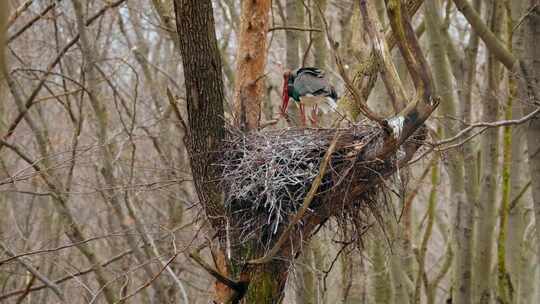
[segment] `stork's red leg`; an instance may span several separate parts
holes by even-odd
[[[318,127],[318,105],[315,105],[312,110],[310,119],[312,126],[317,127]]]
[[[301,118],[302,124],[302,126],[305,127],[306,125],[306,117],[304,107],[304,106],[300,101],[300,107],[299,105]]]

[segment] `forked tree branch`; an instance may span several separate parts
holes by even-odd
[[[479,35],[486,45],[487,47],[500,62],[504,64],[507,69],[514,70],[517,59],[515,57],[498,39],[484,22],[478,12],[471,5],[468,0],[454,0],[457,9],[460,11],[470,24],[474,31]]]
[[[431,103],[433,82],[430,69],[424,56],[417,39],[404,3],[399,0],[385,0],[391,28],[396,38],[401,53],[407,66],[410,75],[415,86],[418,97],[421,97],[425,103]]]
[[[194,251],[189,254],[189,257],[193,259],[196,263],[212,276],[219,282],[230,288],[233,292],[230,297],[225,303],[236,303],[243,297],[247,290],[249,282],[237,281],[229,278],[203,260],[199,253],[207,244],[203,244]]]
[[[382,34],[382,27],[377,17],[373,15],[373,9],[367,0],[360,0],[360,6],[365,28],[372,41],[375,58],[382,63],[382,68],[380,72],[381,76],[391,100],[394,108],[397,112],[401,111],[405,106],[407,102],[407,98],[404,87],[399,78],[397,70],[392,60],[390,52],[390,48],[387,43],[387,39],[384,38]]]
[[[373,50],[369,57],[370,59],[366,61],[362,68],[357,71],[353,78],[353,85],[361,90],[362,96],[366,100],[371,92],[375,84],[379,70],[379,62],[372,58],[376,58]],[[407,11],[409,16],[414,16],[421,6],[424,0],[410,0],[406,2]],[[397,42],[396,37],[392,30],[388,29],[384,35],[387,46],[390,52],[395,46]],[[422,32],[422,26],[419,26],[419,32]],[[344,98],[351,98],[350,94]]]
[[[475,31],[485,44],[487,48],[494,56],[498,60],[510,71],[515,72],[519,72],[523,76],[529,92],[536,101],[540,101],[540,94],[537,88],[532,84],[531,77],[532,74],[530,70],[523,61],[517,58],[507,49],[503,43],[499,41],[495,35],[483,21],[479,13],[470,4],[468,0],[453,0],[457,8],[467,20],[473,29]]]
[[[340,75],[344,82],[347,89],[352,95],[357,105],[360,110],[368,119],[373,121],[385,128],[386,126],[381,118],[375,113],[368,108],[366,101],[362,97],[360,90],[355,86],[354,86],[345,69],[341,58],[339,54],[337,49],[338,45],[331,36],[329,29],[328,23],[320,6],[316,2],[319,13],[324,26],[325,33],[337,66]]]

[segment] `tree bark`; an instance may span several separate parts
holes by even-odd
[[[176,19],[180,42],[185,81],[189,130],[189,147],[191,154],[191,167],[199,198],[215,228],[219,226],[221,220],[215,217],[223,216],[222,193],[216,182],[209,182],[219,177],[219,170],[212,166],[208,166],[215,158],[225,134],[223,116],[224,112],[223,103],[224,99],[223,82],[221,71],[221,62],[215,33],[211,2],[207,0],[175,0]]]
[[[260,121],[261,111],[261,107],[264,95],[264,80],[265,76],[264,72],[267,56],[267,46],[266,37],[268,30],[269,22],[269,15],[271,4],[271,0],[258,0],[256,1],[242,1],[241,21],[237,57],[235,96],[234,100],[236,124],[243,130],[251,130],[258,129]]]
[[[300,40],[299,31],[287,30],[285,34],[286,36],[286,68],[293,69],[297,68],[300,64],[299,50]],[[286,2],[285,13],[287,18],[286,25],[289,26],[301,27],[304,25],[299,23],[300,15],[300,8],[297,6],[302,6],[301,1],[299,0],[287,0]]]
[[[474,272],[473,276],[476,293],[475,302],[484,303],[490,303],[492,296],[492,271],[495,218],[497,208],[496,193],[497,187],[499,144],[498,129],[492,129],[486,131],[481,141],[482,151],[482,167],[481,184],[482,190],[480,194],[477,212],[475,248]],[[500,65],[492,52],[488,52],[488,86],[483,105],[482,121],[496,121],[498,116],[498,105],[500,78]],[[496,37],[500,37],[502,12],[502,4],[498,1],[489,2],[487,7],[490,18],[490,27]]]
[[[540,140],[540,116],[536,115],[530,122],[527,133],[528,147],[528,152],[531,180],[531,187],[533,196],[537,245],[536,253],[537,261],[537,265],[540,265]],[[533,89],[538,91],[540,86],[540,48],[538,48],[538,39],[540,39],[540,8],[537,0],[529,0],[528,10],[531,10],[526,19],[524,40],[525,44],[524,62],[530,69],[533,73],[530,75]],[[529,96],[537,96],[539,95],[532,92],[528,92]],[[534,97],[532,99],[538,107],[539,100],[534,100]],[[537,298],[540,298],[540,288],[538,292]]]
[[[217,181],[220,175],[217,166],[208,166],[215,160],[225,134],[224,125],[224,95],[221,62],[215,31],[212,4],[210,0],[175,0],[176,21],[185,82],[189,132],[189,146],[191,169],[199,200],[205,210],[207,217],[220,236],[223,231],[224,209],[222,199],[223,195]],[[221,303],[229,300],[232,291],[223,284],[216,281],[216,300]],[[218,268],[224,275],[228,275],[225,259],[219,259]]]
[[[323,33],[313,33],[314,39],[313,45],[314,49],[314,65],[320,68],[325,69],[326,65],[327,51],[326,38]],[[313,7],[312,12],[316,12],[313,24],[313,28],[323,28],[323,23],[322,19],[325,16],[321,16],[318,12],[317,5],[321,10],[324,13],[326,10],[328,2],[327,0],[316,0],[312,6]]]
[[[450,197],[453,198],[455,207],[454,230],[456,261],[454,265],[454,277],[453,300],[457,303],[471,303],[471,283],[472,243],[472,218],[473,206],[472,201],[467,202],[465,192],[464,173],[464,162],[462,153],[449,153],[447,165],[450,183]],[[449,36],[443,35],[442,19],[438,12],[440,12],[440,4],[435,0],[426,2],[425,6],[426,28],[429,40],[431,59],[434,73],[436,90],[441,95],[442,103],[440,109],[442,117],[453,117],[457,116],[456,106],[457,104],[450,72],[450,66],[447,57],[446,45],[451,42],[445,40]],[[455,135],[457,131],[456,123],[449,121],[443,124],[444,137],[450,137]],[[461,83],[465,80],[462,78],[457,81]],[[472,86],[469,82],[467,85]]]
[[[9,10],[8,9],[8,5],[7,1],[1,1],[0,4],[0,71],[3,70],[4,66],[4,47],[6,40],[6,31],[8,15]]]

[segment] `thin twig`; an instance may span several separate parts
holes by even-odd
[[[34,0],[27,0],[27,1],[20,5],[9,17],[7,24],[7,28],[8,28],[15,22],[17,18],[21,15],[30,7]]]
[[[28,262],[21,258],[17,258],[17,261],[22,264],[25,268],[42,282],[50,289],[54,292],[63,303],[65,299],[63,294],[57,285],[42,274]],[[0,248],[9,256],[14,256],[14,254],[7,246],[0,242]],[[28,293],[29,287],[25,287],[25,293]]]
[[[274,26],[276,27],[269,28],[268,32],[270,32],[278,30],[282,30],[301,31],[318,32],[322,32],[322,30],[317,28],[307,28],[291,26]]]
[[[161,274],[174,260],[179,254],[179,251],[172,256],[156,275],[144,284],[135,290],[135,291],[128,295],[119,299],[116,303],[122,303],[134,296],[140,292],[144,289],[150,286]]]
[[[89,242],[106,238],[113,236],[125,236],[125,234],[107,234],[109,235],[104,235],[90,238],[82,241],[68,244],[60,246],[54,248],[38,250],[27,252],[19,254],[14,254],[7,258],[0,261],[0,267],[4,264],[23,257],[40,254],[57,252],[65,249],[84,244]]]
[[[27,23],[16,32],[8,38],[7,42],[8,44],[10,43],[22,34],[49,12],[49,11],[55,7],[57,3],[53,2],[42,10],[39,14],[34,17]],[[13,23],[15,20],[18,16],[13,16],[13,15],[11,17],[13,17]],[[10,22],[11,22],[11,18],[10,17]]]
[[[90,273],[93,272],[96,267],[97,266],[93,265],[89,267],[76,273],[70,274],[55,280],[54,281],[55,284],[60,284],[65,282]],[[100,267],[105,267],[111,264],[120,260],[126,256],[132,254],[134,250],[130,249],[122,252],[106,261],[101,263]],[[10,292],[6,292],[0,296],[0,302],[14,296],[25,293],[27,288],[21,288]],[[29,289],[29,293],[30,292],[41,290],[48,287],[48,286],[44,284],[42,285],[36,286]],[[173,233],[177,231],[181,230],[194,224],[194,222],[191,222],[176,228],[171,231]],[[159,238],[158,240],[162,240],[167,238],[171,234],[167,234]],[[143,248],[150,245],[148,243],[144,243],[139,246],[139,248]]]
[[[68,51],[72,47],[77,43],[80,37],[80,33],[79,33],[61,49],[55,58],[51,61],[47,67],[46,72],[43,74],[38,83],[25,102],[24,110],[19,112],[15,119],[9,124],[8,131],[1,137],[5,142],[12,135],[15,129],[22,120],[27,113],[31,106],[35,104],[34,100],[37,96],[43,87],[48,77],[51,73],[54,68]],[[85,25],[88,26],[90,25],[107,11],[108,9],[117,7],[127,0],[118,0],[103,7],[95,14],[86,20]],[[0,151],[4,145],[0,141]],[[2,71],[2,73],[7,73],[7,71]]]
[[[511,120],[505,120],[493,122],[480,122],[469,125],[467,128],[463,129],[455,135],[451,137],[432,143],[428,143],[430,146],[430,148],[409,162],[409,164],[416,162],[421,159],[426,155],[434,151],[440,152],[459,147],[491,128],[507,126],[514,125],[519,125],[525,123],[536,116],[540,111],[540,107],[535,109],[535,110],[519,119]],[[457,143],[452,145],[439,148],[438,147],[455,141],[461,138],[466,135],[473,130],[479,128],[483,128],[475,133],[469,136]]]

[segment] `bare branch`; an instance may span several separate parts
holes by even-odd
[[[270,32],[278,30],[284,30],[301,31],[320,32],[322,32],[322,30],[317,28],[307,28],[291,26],[275,26],[268,29],[268,32]]]
[[[10,43],[22,34],[31,27],[51,10],[55,7],[56,7],[57,2],[53,2],[46,7],[41,11],[41,13],[34,17],[27,23],[16,32],[8,38],[7,42],[8,44]],[[18,16],[19,15],[14,15],[10,16],[10,21],[9,26],[13,23]],[[23,3],[23,6],[19,7],[20,10],[24,5]],[[16,14],[17,12],[13,13]]]
[[[373,9],[372,8],[368,1],[360,1],[360,8],[363,18],[365,27],[373,43],[373,51],[376,58],[382,61],[382,65],[381,76],[391,100],[395,111],[398,112],[404,108],[407,102],[407,98],[404,87],[399,78],[397,70],[394,64],[393,64],[389,46],[384,38],[380,33],[382,32],[382,28],[378,20],[377,16],[372,16]]]
[[[17,18],[21,15],[30,7],[34,0],[28,0],[22,4],[10,15],[8,20],[7,25],[8,28],[15,22]]]
[[[30,264],[23,259],[19,257],[15,257],[19,263],[21,263],[25,268],[42,282],[55,293],[62,302],[65,300],[63,294],[55,283],[51,281]],[[13,257],[16,255],[2,242],[0,242],[0,247],[9,257]],[[25,288],[27,291],[28,293],[28,288]]]
[[[65,45],[47,67],[46,72],[42,76],[39,81],[37,85],[27,99],[24,104],[25,110],[19,112],[15,119],[9,124],[8,130],[6,134],[2,135],[2,140],[5,141],[12,135],[18,125],[22,120],[32,105],[35,105],[34,100],[37,96],[43,87],[47,79],[47,78],[55,67],[60,61],[64,55],[68,52],[70,48],[76,44],[80,37],[80,34],[77,34],[74,38]],[[106,12],[109,8],[113,8],[118,6],[127,0],[117,0],[104,7],[91,17],[86,20],[85,25],[88,26],[94,21]],[[0,144],[0,152],[4,145],[1,141]],[[4,73],[7,75],[7,71],[1,71]]]
[[[135,290],[135,291],[128,295],[119,299],[114,303],[123,303],[130,298],[134,296],[140,292],[144,289],[150,286],[173,261],[178,256],[179,252],[177,252],[170,258],[157,274],[144,284]]]
[[[384,127],[386,127],[382,119],[376,114],[369,109],[365,100],[363,100],[362,95],[358,88],[355,86],[353,84],[344,68],[342,60],[339,54],[337,49],[338,45],[333,39],[330,32],[328,23],[320,6],[316,3],[318,8],[321,19],[323,23],[327,39],[329,43],[340,75],[342,79],[343,79],[348,90],[352,95],[357,105],[362,113],[369,119],[375,122]]]

